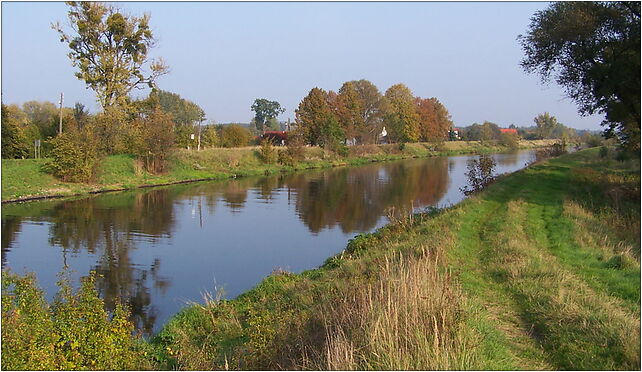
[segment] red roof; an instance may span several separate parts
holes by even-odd
[[[513,133],[517,134],[517,130],[516,129],[506,128],[500,128],[501,133]]]

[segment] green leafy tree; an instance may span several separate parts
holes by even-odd
[[[385,92],[385,97],[390,105],[385,118],[385,122],[389,133],[388,137],[397,142],[414,142],[418,141],[420,135],[419,128],[420,117],[415,104],[415,99],[410,89],[403,84],[397,84],[392,86]]]
[[[539,73],[545,82],[552,78],[566,89],[566,94],[577,103],[581,114],[605,113],[606,117],[602,124],[607,127],[606,135],[617,135],[626,147],[639,151],[640,145],[640,2],[555,2],[533,16],[527,33],[518,37],[526,55],[521,64],[528,73]]]
[[[345,137],[337,117],[333,111],[332,107],[328,101],[329,97],[328,93],[322,89],[318,88],[313,88],[305,98],[301,102],[295,112],[297,128],[307,144],[328,147],[338,146]]]
[[[123,106],[129,103],[128,95],[133,89],[146,86],[153,87],[155,80],[169,71],[163,60],[149,61],[148,52],[154,45],[153,35],[149,25],[149,15],[138,17],[123,14],[114,6],[96,2],[68,2],[69,7],[68,18],[73,34],[66,32],[58,21],[51,26],[59,33],[61,42],[67,43],[71,51],[68,55],[78,72],[74,74],[96,92],[99,102],[104,109],[117,104]],[[145,71],[148,64],[150,71]]]
[[[183,98],[178,94],[154,88],[151,92],[145,103],[150,107],[154,107],[158,104],[164,112],[172,115],[172,119],[177,126],[192,126],[206,119],[204,111],[200,106],[193,102]]]
[[[255,100],[250,109],[255,112],[254,122],[256,127],[257,131],[261,132],[265,129],[266,125],[272,122],[281,114],[285,112],[285,109],[276,101],[270,101],[266,99],[263,98],[259,99],[255,99]]]
[[[482,124],[475,123],[468,127],[462,129],[463,135],[463,139],[470,141],[479,141],[484,142],[492,140],[496,140],[500,139],[500,132],[499,126],[491,122],[486,121]]]
[[[202,130],[201,137],[202,145],[205,147],[213,147],[218,145],[219,141],[219,137],[216,128],[213,124],[205,126]]]
[[[276,118],[272,118],[268,120],[265,126],[266,131],[267,130],[274,131],[280,131],[281,129],[281,125],[278,119]]]
[[[2,103],[1,108],[1,154],[2,158],[15,159],[29,157],[29,144],[27,139],[19,122],[15,118],[10,115],[10,109],[3,104]]]
[[[544,139],[551,138],[553,133],[556,128],[560,125],[555,117],[551,115],[547,112],[540,114],[533,119],[536,125],[536,131],[537,135],[540,139]]]
[[[25,114],[28,122],[37,128],[39,133],[39,138],[44,139],[55,136],[58,132],[59,120],[59,109],[55,104],[46,101],[42,102],[38,101],[30,101],[23,103],[22,110]]]

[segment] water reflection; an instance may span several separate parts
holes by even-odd
[[[55,291],[55,275],[67,265],[81,276],[93,270],[100,274],[97,287],[109,310],[113,309],[117,298],[128,302],[138,329],[148,334],[154,331],[188,301],[198,301],[203,289],[212,289],[212,281],[224,285],[231,298],[253,286],[276,267],[299,271],[317,266],[327,257],[340,251],[355,233],[369,231],[383,224],[388,207],[401,208],[412,205],[418,208],[462,199],[459,191],[467,157],[441,157],[295,174],[184,185],[101,195],[77,200],[49,201],[4,205],[2,209],[2,268],[10,267],[16,271],[35,271],[45,291],[51,296]],[[513,170],[524,165],[525,154],[495,156],[501,171]]]

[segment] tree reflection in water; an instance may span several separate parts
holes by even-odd
[[[153,331],[159,312],[153,294],[158,292],[162,295],[173,283],[188,280],[175,274],[170,278],[162,275],[162,255],[157,257],[134,255],[137,242],[143,241],[154,246],[164,246],[185,226],[177,227],[176,207],[187,203],[192,209],[192,218],[198,216],[201,230],[208,228],[203,223],[203,214],[213,216],[221,204],[234,214],[242,213],[249,200],[260,204],[283,203],[294,208],[298,218],[312,234],[318,234],[325,229],[339,228],[344,234],[368,231],[374,228],[389,208],[418,207],[437,204],[449,187],[449,158],[439,158],[414,160],[286,175],[178,185],[170,187],[100,195],[78,200],[38,202],[4,207],[2,219],[2,267],[7,266],[7,253],[14,249],[12,245],[25,221],[46,221],[49,227],[48,238],[49,246],[60,247],[63,258],[84,251],[96,256],[89,269],[98,272],[97,287],[109,310],[113,309],[118,298],[131,306],[133,320],[138,329],[148,334]],[[248,228],[240,226],[238,230],[228,232],[237,235]],[[275,220],[294,217],[274,215]]]
[[[158,242],[161,238],[171,236],[174,223],[172,203],[174,197],[168,189],[158,189],[140,193],[108,194],[103,196],[71,201],[64,201],[57,204],[47,213],[51,222],[49,237],[50,246],[61,246],[66,266],[66,255],[84,249],[99,257],[93,269],[99,274],[95,284],[109,311],[113,310],[117,300],[128,303],[132,314],[132,320],[138,329],[149,335],[155,323],[158,310],[152,303],[148,286],[150,281],[154,287],[162,292],[170,285],[170,279],[161,276],[157,273],[161,262],[156,258],[151,262],[132,262],[131,255],[134,248],[132,235],[143,235],[152,242]]]

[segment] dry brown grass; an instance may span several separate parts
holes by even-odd
[[[311,359],[303,368],[338,370],[373,369],[383,370],[452,369],[467,368],[463,363],[467,349],[471,347],[461,331],[462,293],[449,272],[443,270],[438,252],[429,252],[424,249],[421,257],[410,257],[399,254],[383,259],[377,280],[363,288],[348,290],[335,302],[327,305],[321,312],[326,332],[326,344],[320,355]]]

